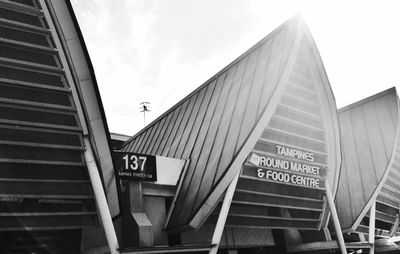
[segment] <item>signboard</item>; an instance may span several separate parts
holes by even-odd
[[[293,158],[300,159],[304,158],[305,161],[313,162],[322,164],[326,164],[327,163],[326,159],[326,155],[324,155],[316,153],[308,152],[304,150],[296,149],[288,146],[282,145],[277,144],[269,142],[257,142],[255,148],[255,150],[261,151],[272,154]]]
[[[157,181],[156,156],[135,153],[125,152],[114,152],[113,154],[115,164],[115,168],[117,172],[120,179],[139,179],[149,181]]]
[[[259,153],[255,152],[251,153],[243,169],[242,175],[258,178],[261,178],[270,181],[291,185],[295,185],[312,188],[321,189],[325,189],[325,181],[324,179],[327,173],[326,167],[315,164],[315,155],[311,152],[281,145],[269,143],[268,145],[275,148],[270,150],[275,151],[272,153]]]
[[[283,172],[275,170],[269,169],[258,168],[245,165],[243,169],[242,175],[247,176],[266,179],[266,180],[290,185],[298,185],[302,187],[306,187],[320,189],[325,189],[325,183],[323,179],[306,176],[289,172]]]

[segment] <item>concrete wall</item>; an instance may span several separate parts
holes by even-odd
[[[144,206],[144,210],[150,221],[152,225],[154,241],[154,245],[168,245],[168,237],[167,233],[162,230],[164,226],[166,219],[166,215],[167,213],[165,205],[165,197],[149,196],[143,196]]]

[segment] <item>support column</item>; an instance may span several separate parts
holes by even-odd
[[[375,224],[376,206],[376,202],[374,202],[372,206],[371,205],[369,220],[369,230],[368,241],[371,247],[370,248],[369,254],[374,254],[375,248]]]
[[[131,180],[129,183],[128,187],[129,195],[130,211],[139,213],[144,212],[143,207],[143,196],[142,185],[140,180]]]
[[[218,250],[220,242],[223,232],[230,207],[234,192],[236,188],[237,182],[240,174],[240,170],[228,187],[226,192],[217,222],[215,228],[211,243],[212,244],[212,248],[210,249],[209,254],[216,254]]]
[[[124,194],[123,202],[125,202],[124,206],[123,217],[123,238],[123,247],[149,247],[154,245],[153,232],[152,225],[146,214],[144,210],[143,197],[142,185],[140,180],[130,180],[126,183],[127,185]]]
[[[331,214],[334,225],[335,231],[337,236],[337,240],[342,254],[347,254],[347,250],[346,249],[344,240],[339,220],[337,213],[336,207],[335,206],[333,197],[331,191],[330,186],[328,181],[326,181],[326,195],[328,204]]]
[[[91,144],[88,137],[84,137],[84,140],[86,149],[84,153],[85,160],[88,170],[90,179],[93,189],[101,220],[105,233],[109,249],[111,254],[118,254],[119,245],[113,224],[110,212],[105,195],[102,184],[98,169],[96,164],[94,154],[91,147]]]

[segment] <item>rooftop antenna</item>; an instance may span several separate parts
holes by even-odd
[[[141,111],[139,112],[143,112],[144,116],[144,126],[146,126],[146,117],[145,119],[146,112],[152,111],[150,109],[150,102],[141,102],[140,105],[141,105],[140,107]]]

